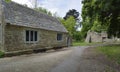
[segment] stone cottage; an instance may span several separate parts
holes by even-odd
[[[62,24],[55,18],[42,13],[40,13],[22,5],[18,4],[14,2],[11,2],[7,3],[3,0],[0,0],[0,50],[5,52],[7,53],[12,52],[16,52],[30,50],[34,50],[48,48],[58,47],[62,47],[71,45],[71,43],[68,32]]]

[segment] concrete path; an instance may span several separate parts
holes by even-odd
[[[84,49],[89,47],[70,47],[72,48],[68,48],[53,52],[41,53],[35,54],[25,55],[13,57],[5,58],[0,59],[0,72],[78,72],[79,67],[80,63],[79,62]]]

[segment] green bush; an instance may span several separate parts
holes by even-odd
[[[0,58],[4,56],[4,52],[0,51]]]

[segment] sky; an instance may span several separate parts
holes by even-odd
[[[57,13],[57,16],[64,17],[69,10],[71,9],[75,9],[81,14],[82,5],[81,2],[83,0],[38,0],[38,5],[41,7],[45,8],[53,13]],[[12,0],[12,1],[22,4],[27,4],[29,8],[30,6],[32,9],[33,5],[33,1],[35,0]]]

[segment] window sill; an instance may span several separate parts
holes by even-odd
[[[37,43],[39,41],[27,41],[24,43]]]
[[[57,42],[62,42],[64,40],[57,40]]]

